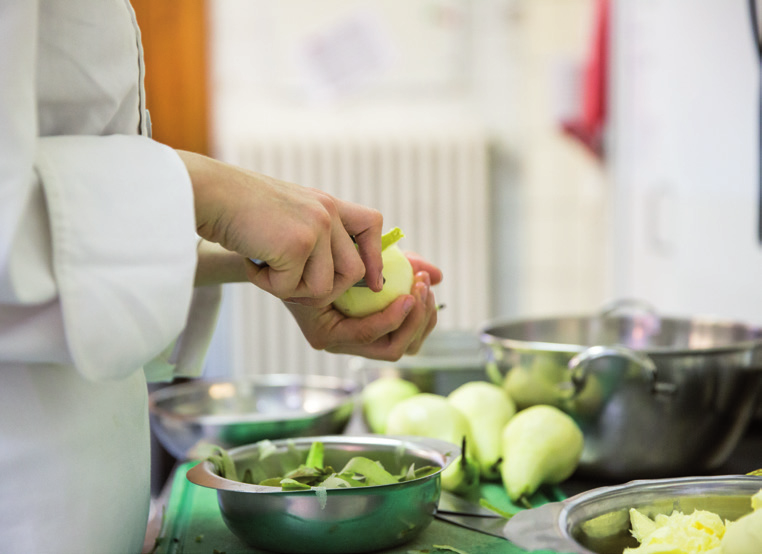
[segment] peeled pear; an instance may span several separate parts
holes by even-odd
[[[366,385],[361,394],[361,400],[363,411],[367,425],[372,432],[382,434],[386,432],[386,424],[388,416],[394,406],[400,401],[420,393],[420,389],[413,383],[397,376],[382,376]]]
[[[583,434],[572,418],[558,408],[547,405],[536,405],[520,411],[507,422],[502,431],[502,448],[503,458],[501,472],[504,488],[512,501],[529,498],[542,484],[557,484],[571,476],[578,466],[584,444]]]
[[[762,489],[752,497],[752,507],[754,511],[741,517],[734,522],[728,522],[725,531],[724,535],[721,541],[722,551],[731,554],[759,554],[762,550]]]
[[[502,457],[502,432],[505,425],[516,412],[516,407],[512,399],[502,387],[485,381],[473,381],[465,383],[449,394],[448,401],[461,411],[466,417],[469,423],[475,456],[479,464],[481,477],[487,480],[496,480],[500,478],[499,464]]]
[[[466,444],[461,455],[466,459],[457,458],[442,474],[442,487],[447,491],[463,494],[479,485],[479,467],[473,452],[473,442],[468,421],[462,413],[443,396],[430,393],[421,393],[400,401],[392,409],[387,418],[386,425],[386,433],[392,435],[406,435],[427,437],[446,441],[458,446]]]
[[[405,235],[396,227],[382,236],[382,257],[384,285],[381,291],[375,292],[367,287],[351,287],[333,302],[333,306],[345,316],[359,318],[375,313],[384,309],[400,296],[411,292],[414,281],[414,273],[411,263],[396,244]]]

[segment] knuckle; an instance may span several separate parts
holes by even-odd
[[[313,287],[308,289],[309,296],[315,301],[310,304],[316,308],[321,308],[325,307],[331,303],[332,292],[332,288],[318,287]]]
[[[362,279],[365,275],[366,269],[360,258],[356,257],[352,261],[347,269],[347,276],[350,282],[353,284]]]
[[[329,228],[333,219],[338,216],[338,210],[332,198],[328,195],[319,191],[316,191],[316,201],[311,203],[310,218],[318,225],[327,225]]]
[[[334,216],[329,209],[323,209],[321,210],[315,210],[314,214],[314,218],[315,226],[318,228],[319,232],[325,232],[330,231],[333,223]]]
[[[280,285],[273,285],[271,291],[270,291],[273,295],[282,300],[287,300],[293,295],[294,291],[292,287]]]
[[[383,215],[378,209],[369,208],[368,218],[370,221],[372,226],[375,227],[382,228],[383,224]]]
[[[311,253],[314,248],[315,242],[314,234],[308,230],[302,231],[304,232],[294,233],[292,240],[292,248],[296,255],[306,258]]]
[[[329,303],[327,299],[330,297],[333,291],[333,283],[331,278],[327,277],[319,277],[315,275],[304,282],[305,289],[307,294],[310,298],[318,300],[318,302],[312,302],[317,307],[323,307],[318,304],[325,304]]]

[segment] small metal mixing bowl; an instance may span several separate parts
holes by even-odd
[[[579,494],[563,501],[520,512],[510,519],[504,529],[505,537],[520,547],[528,550],[545,549],[573,554],[622,554],[625,547],[637,547],[639,542],[631,536],[629,509],[635,508],[652,518],[658,514],[670,515],[674,509],[690,515],[695,509],[711,511],[732,522],[752,511],[750,497],[762,488],[762,477],[738,476],[692,477],[633,481],[622,485],[599,488]]]
[[[195,484],[217,490],[219,504],[223,519],[230,530],[249,546],[275,552],[301,554],[339,554],[360,553],[394,547],[413,539],[432,522],[441,492],[441,470],[421,478],[396,484],[338,489],[283,491],[279,488],[241,483],[220,477],[214,472],[212,463],[205,461],[188,470],[187,478]],[[260,456],[265,450],[257,444],[232,449],[229,453],[239,474],[256,464],[270,476],[279,476],[303,463],[313,441],[323,441],[325,463],[339,470],[351,457],[362,456],[380,462],[387,471],[396,474],[414,463],[416,468],[431,465],[444,469],[460,454],[458,447],[442,441],[417,437],[397,437],[374,435],[328,436],[271,441],[276,448],[275,452]]]
[[[395,376],[414,383],[421,391],[445,396],[460,386],[468,382],[479,380],[485,381],[490,380],[486,371],[487,358],[478,335],[474,332],[455,330],[435,331],[426,339],[417,355],[404,356],[396,362],[385,362],[360,358],[351,358],[350,369],[356,372],[358,382],[366,384],[380,377]]]
[[[152,427],[161,444],[177,459],[185,459],[193,447],[200,442],[209,442],[226,448],[248,444],[262,440],[341,433],[346,427],[351,417],[358,389],[356,382],[328,376],[287,374],[268,374],[237,381],[194,381],[167,386],[150,393],[149,406]]]

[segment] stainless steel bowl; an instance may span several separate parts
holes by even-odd
[[[279,488],[246,484],[225,479],[214,473],[212,463],[202,462],[187,472],[188,479],[195,484],[217,490],[219,504],[223,519],[230,530],[249,546],[275,552],[302,554],[327,554],[360,553],[394,547],[413,539],[431,523],[438,503],[441,490],[440,471],[419,479],[388,485],[325,490],[325,497],[315,490],[283,491]],[[233,449],[229,452],[239,474],[258,463],[269,476],[281,475],[303,462],[313,441],[322,441],[325,446],[325,464],[340,469],[351,457],[364,456],[380,462],[390,472],[397,473],[415,463],[416,467],[432,465],[445,469],[459,453],[458,447],[445,442],[415,437],[396,437],[373,435],[329,436],[273,441],[277,451],[260,459],[260,447],[256,444]]]
[[[572,497],[562,502],[552,503],[533,509],[520,512],[509,520],[504,529],[505,537],[520,547],[528,550],[545,549],[576,554],[622,554],[625,547],[636,547],[639,543],[630,535],[629,508],[636,508],[650,517],[660,514],[670,514],[675,509],[689,514],[695,509],[707,510],[718,514],[721,518],[733,521],[751,511],[750,496],[762,489],[762,478],[746,476],[716,476],[634,481],[621,485],[595,489]]]
[[[185,459],[192,448],[202,440],[228,448],[263,440],[340,433],[346,428],[352,414],[358,388],[355,382],[327,376],[284,374],[269,374],[238,381],[195,381],[168,386],[152,392],[149,397],[149,407],[152,427],[161,444],[176,458]]]
[[[573,416],[584,432],[585,444],[579,469],[580,474],[600,479],[614,480],[679,476],[710,472],[726,461],[747,429],[762,389],[762,332],[757,328],[739,323],[709,319],[660,318],[651,310],[632,313],[604,312],[598,315],[495,322],[486,325],[481,336],[494,362],[506,375],[504,384],[519,407],[542,403],[556,405]]]
[[[358,381],[366,384],[382,376],[394,376],[402,378],[415,384],[422,391],[446,396],[465,382],[489,379],[486,370],[486,357],[477,333],[459,330],[435,331],[426,340],[417,355],[411,356],[404,356],[396,362],[383,362],[361,358],[353,358],[350,362],[350,368],[356,372]]]

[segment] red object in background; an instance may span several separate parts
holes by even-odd
[[[597,0],[591,47],[584,74],[582,95],[582,104],[579,115],[576,120],[563,122],[562,127],[565,133],[579,140],[595,155],[602,159],[604,155],[604,134],[607,111],[609,32],[609,0]]]

